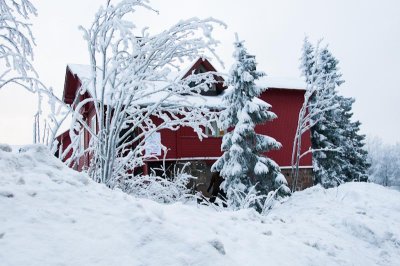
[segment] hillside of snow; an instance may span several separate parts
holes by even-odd
[[[87,176],[69,169],[48,153],[44,146],[27,146],[20,152],[10,152],[8,146],[2,145],[0,149],[0,265],[38,265],[42,266],[51,265],[270,265],[400,265],[400,192],[369,183],[348,183],[336,189],[325,190],[320,187],[315,187],[296,193],[284,203],[277,205],[265,218],[250,210],[236,212],[216,210],[210,207],[187,204],[162,205],[148,200],[137,199],[118,191],[112,191],[100,184],[92,182]]]

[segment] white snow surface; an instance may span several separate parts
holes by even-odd
[[[10,152],[3,144],[0,154],[0,265],[41,265],[213,265],[400,265],[400,192],[369,183],[349,183],[334,189],[326,190],[318,186],[296,193],[284,202],[276,204],[267,216],[262,217],[252,210],[232,211],[218,211],[212,207],[198,206],[194,203],[163,205],[147,200],[134,198],[117,190],[113,191],[92,181],[84,174],[76,172],[68,168],[50,154],[44,146],[28,146],[24,148],[25,152]]]

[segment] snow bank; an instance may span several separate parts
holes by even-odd
[[[162,205],[146,200],[133,198],[119,191],[112,191],[101,185],[93,182],[84,175],[69,169],[49,154],[44,146],[27,146],[19,153],[11,151],[3,144],[0,153],[0,265],[200,265],[397,265],[400,260],[400,192],[371,184],[347,184],[335,189],[326,190],[316,187],[295,194],[288,200],[271,211],[268,217],[262,217],[250,210],[235,212],[220,212],[208,207],[182,204]]]

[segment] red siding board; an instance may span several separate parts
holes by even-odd
[[[304,91],[300,90],[274,89],[269,89],[261,95],[261,99],[272,105],[271,111],[275,113],[278,118],[266,124],[257,127],[257,132],[270,136],[274,138],[282,144],[282,148],[276,151],[272,151],[266,154],[276,161],[281,166],[291,166],[291,157],[294,137],[297,125],[298,114],[304,99]],[[303,133],[302,142],[302,150],[307,151],[311,144],[310,139],[310,132]],[[311,158],[310,154],[303,157],[300,163],[301,166],[312,166]]]
[[[217,157],[222,155],[220,150],[221,144],[221,138],[210,137],[199,140],[196,133],[189,127],[183,127],[176,131],[174,131],[165,129],[160,131],[161,133],[161,140],[162,144],[168,148],[167,159],[176,159],[198,157],[204,158],[205,157]],[[162,156],[158,157],[162,159]]]
[[[169,159],[173,158],[177,158],[177,140],[176,135],[177,131],[167,130],[169,129],[164,129],[160,131],[161,135],[161,143],[168,148],[166,158]],[[159,157],[162,158],[163,158],[164,155],[162,151],[162,156]]]
[[[199,140],[197,136],[182,136],[178,139],[180,139],[180,147],[178,155],[180,158],[205,157],[217,157],[223,155],[220,149],[221,145],[221,138],[217,138],[213,137],[205,138],[203,140]]]
[[[217,157],[222,155],[220,148],[221,146],[222,137],[208,137],[201,140],[198,137],[196,132],[192,128],[188,127],[183,127],[177,132],[177,136],[179,144],[178,153],[178,158],[183,158],[202,157],[200,158],[209,157]]]

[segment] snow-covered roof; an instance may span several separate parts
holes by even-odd
[[[225,108],[223,101],[223,96],[234,88],[230,87],[223,91],[220,95],[212,96],[208,96],[198,95],[194,96],[190,95],[176,96],[171,96],[168,100],[164,101],[163,105],[172,105],[178,103],[189,106],[204,107],[219,109]],[[168,95],[164,92],[160,92],[162,93],[153,94],[138,101],[138,104],[142,105],[146,105],[154,103],[159,101],[162,97]],[[60,136],[70,128],[72,120],[71,114],[69,114],[61,124],[57,132],[56,137]],[[271,108],[271,105],[264,101],[258,98],[254,98],[253,102],[266,108]]]
[[[91,70],[89,65],[77,64],[68,64],[67,66],[70,70],[72,74],[77,75],[80,79],[85,78],[87,79],[91,77]]]
[[[222,101],[223,95],[231,90],[231,88],[227,88],[226,90],[219,95],[208,96],[202,95],[189,95],[171,96],[166,100],[164,102],[165,105],[171,104],[176,104],[177,102],[185,104],[185,103],[189,106],[195,106],[200,107],[202,106],[212,108],[224,108],[224,105]],[[68,64],[69,68],[73,74],[78,76],[78,78],[82,81],[91,77],[90,66],[86,65]],[[161,99],[167,96],[169,92],[158,92],[142,98],[136,102],[140,105],[146,105],[158,102]],[[192,63],[182,71],[176,72],[171,72],[170,78],[181,78],[192,68]],[[159,88],[162,86],[166,86],[169,85],[165,82],[159,82],[159,80],[154,88]],[[270,108],[270,105],[263,101],[259,99],[255,99],[255,103],[256,102]]]
[[[167,100],[163,101],[163,105],[172,105],[177,103],[184,104],[191,106],[215,108],[224,108],[222,101],[224,93],[215,96],[195,95],[176,95],[170,96]],[[82,82],[87,79],[91,79],[91,73],[90,66],[86,65],[68,64],[68,67],[72,73],[78,77]],[[168,96],[168,92],[163,91],[148,95],[136,101],[137,105],[147,105],[159,102],[162,99]],[[182,71],[172,72],[169,75],[169,79],[180,79],[192,68],[193,64],[188,65]],[[169,85],[167,82],[156,81],[149,85],[149,90],[154,89],[158,89]],[[261,100],[257,99],[258,102],[264,105],[268,104]],[[94,92],[89,91],[93,96]],[[99,92],[100,88],[96,89]],[[229,91],[229,88],[226,90]],[[100,95],[98,92],[97,95]]]
[[[223,101],[223,96],[233,88],[229,87],[220,94],[211,96],[201,95],[174,95],[169,97],[163,101],[163,105],[174,105],[177,103],[189,106],[204,107],[219,109],[225,108]],[[86,80],[91,79],[91,71],[90,66],[78,64],[68,64],[68,67],[73,75],[75,75],[83,82]],[[159,102],[159,101],[167,96],[168,92],[163,91],[151,94],[136,101],[137,105],[147,105]],[[180,79],[193,67],[194,63],[182,67],[182,71],[171,72],[169,75],[169,79]],[[71,118],[69,115],[63,122],[58,131],[57,136],[60,135],[70,128]],[[168,86],[168,82],[153,82],[153,87],[149,86],[149,89],[156,89],[162,86]],[[272,106],[260,99],[256,98],[254,102],[267,108]],[[100,86],[97,90],[97,95],[100,95]],[[93,92],[89,91],[92,96]]]
[[[212,108],[224,108],[224,105],[222,101],[223,95],[231,90],[231,88],[227,88],[222,94],[214,96],[195,95],[189,95],[171,96],[162,103],[165,105],[172,105],[178,102],[181,104],[186,104],[189,106],[195,106],[200,107],[202,106]],[[266,88],[277,88],[286,89],[305,90],[305,84],[301,79],[291,78],[273,78],[266,76],[259,79],[256,83],[260,86]],[[72,73],[78,77],[82,81],[91,78],[91,71],[90,66],[78,64],[68,64],[68,67]],[[167,92],[158,92],[142,98],[136,102],[140,105],[147,105],[158,102],[161,99],[167,96]],[[192,68],[195,63],[191,63],[191,64],[184,66],[181,71],[170,72],[169,77],[171,79],[180,79]],[[165,82],[158,81],[153,83],[153,90],[169,84]],[[268,108],[271,107],[269,104],[259,99],[254,99],[258,104],[262,104]],[[98,88],[98,93],[101,88]]]
[[[256,81],[257,85],[264,88],[277,88],[282,89],[305,90],[306,86],[305,82],[299,78],[281,78],[265,76]],[[213,107],[217,108],[222,106],[222,95],[217,96],[175,96],[171,97],[164,103],[185,102],[191,105]],[[82,81],[91,78],[91,71],[90,66],[78,64],[68,64],[68,67],[72,73],[78,77]],[[154,94],[143,98],[137,103],[145,105],[156,102],[167,95],[166,92]],[[183,67],[181,71],[171,71],[169,75],[169,79],[181,79],[192,67],[195,64],[193,63]],[[167,83],[158,81],[159,82],[153,82],[153,88],[156,89],[168,85]],[[96,89],[99,93],[100,88]],[[95,93],[91,92],[92,96]]]
[[[73,75],[75,75],[83,82],[92,78],[92,72],[90,66],[86,65],[74,64],[68,64],[68,67]],[[160,93],[155,93],[148,96],[144,97],[137,101],[137,104],[142,105],[146,105],[157,102],[161,99],[167,96],[167,92],[158,92]],[[184,71],[171,71],[168,75],[168,80],[178,80],[182,78],[192,66],[191,64],[190,66],[186,67]],[[168,81],[153,81],[148,83],[149,90],[158,90],[164,87],[168,87]],[[172,102],[182,101],[181,97],[170,97],[167,102],[173,103]],[[96,91],[99,98],[100,94],[101,96],[102,84],[98,81]],[[195,104],[197,105],[208,104],[207,95],[205,99],[201,99]],[[94,97],[94,92],[89,85],[89,93]],[[106,93],[105,101],[106,105],[109,100]],[[99,71],[96,75],[100,75]],[[101,77],[97,80],[101,81]],[[192,99],[191,105],[193,101]]]
[[[92,74],[91,69],[89,65],[77,64],[67,64],[68,68],[70,69],[71,73],[79,77],[79,79],[90,79]],[[168,78],[173,79],[179,79],[183,77],[191,68],[194,65],[192,64],[184,66],[180,71],[172,71],[169,73]],[[97,74],[100,75],[99,71]]]
[[[286,89],[301,90],[305,90],[306,88],[306,84],[303,79],[297,78],[293,78],[275,77],[266,76],[262,77],[258,80],[256,82],[257,85],[264,88],[271,88]]]
[[[60,126],[57,131],[56,136],[57,137],[58,137],[70,129],[72,121],[72,115],[70,114],[68,114],[63,121],[62,121]]]
[[[77,76],[82,82],[86,79],[90,79],[92,78],[92,74],[91,69],[89,65],[77,64],[67,64],[67,66],[70,70],[72,74]],[[175,79],[182,79],[195,64],[196,64],[197,60],[196,61],[189,63],[183,63],[180,67],[180,68],[175,71],[171,71],[168,75],[168,78],[172,80]],[[96,74],[98,75],[101,73],[99,72]]]
[[[225,108],[223,101],[223,96],[233,88],[228,88],[219,95],[208,96],[202,95],[176,95],[170,96],[165,100],[163,101],[163,105],[174,105],[178,103],[182,105],[220,109]],[[284,89],[303,90],[306,88],[304,81],[298,78],[277,78],[265,76],[256,81],[257,85],[264,88],[273,88]],[[91,72],[90,66],[78,64],[68,64],[68,67],[72,73],[78,77],[83,82],[91,78],[92,73]],[[148,105],[159,102],[162,99],[168,96],[168,92],[161,91],[141,98],[135,102],[139,105]],[[183,66],[181,71],[171,71],[168,77],[170,80],[177,79],[182,79],[193,67],[197,61],[193,63],[187,64]],[[167,82],[158,81],[149,84],[149,90],[153,89],[156,90],[163,87],[168,86]],[[70,125],[70,119],[66,119],[59,131],[60,133],[64,132]],[[255,102],[269,108],[272,106],[260,99],[254,99]],[[97,89],[97,95],[100,95],[100,85]],[[90,95],[94,95],[94,92],[89,91]]]

